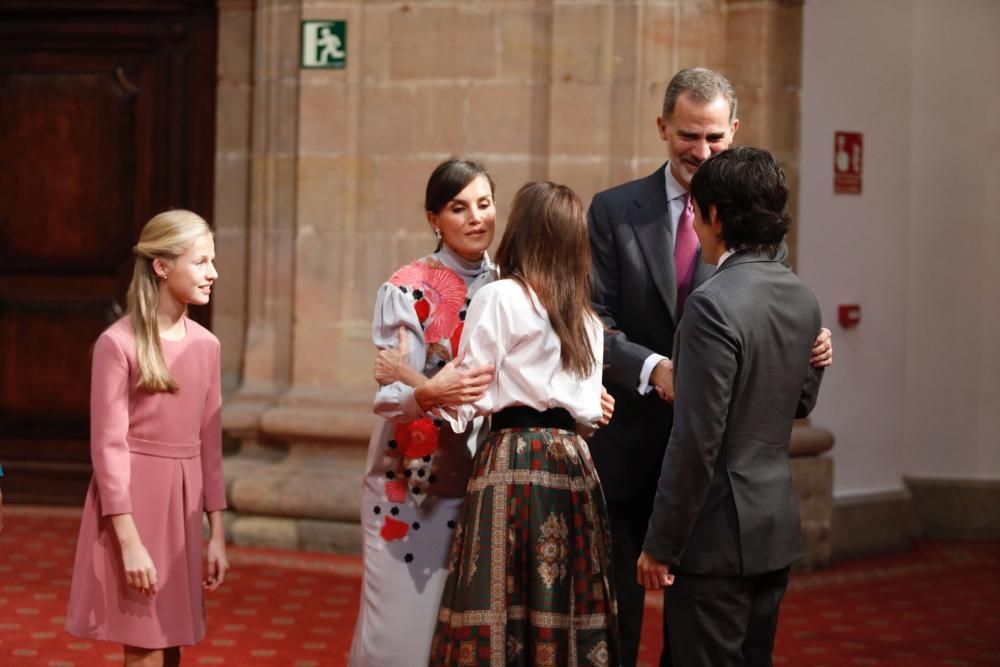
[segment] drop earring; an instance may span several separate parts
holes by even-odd
[[[434,233],[437,240],[441,241],[442,235],[440,229],[434,229]]]

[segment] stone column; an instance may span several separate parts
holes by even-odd
[[[726,0],[726,73],[733,82],[740,99],[741,128],[737,135],[738,143],[765,148],[773,153],[782,166],[791,195],[788,207],[793,221],[787,240],[793,265],[796,257],[798,184],[799,176],[800,106],[802,49],[802,0]]]
[[[297,199],[297,167],[299,111],[298,55],[297,50],[301,6],[297,0],[258,0],[253,13],[252,93],[249,100],[251,115],[250,191],[246,233],[245,315],[246,321],[241,385],[224,405],[223,426],[228,435],[241,439],[242,447],[239,455],[227,458],[225,462],[230,510],[229,532],[234,542],[273,542],[274,530],[267,520],[243,516],[247,513],[273,515],[272,504],[256,502],[266,490],[257,475],[283,456],[263,428],[264,417],[287,389],[291,381]],[[220,118],[220,127],[226,127],[235,122],[233,118]],[[244,540],[244,534],[263,537]],[[288,540],[278,540],[276,544],[289,544]],[[220,200],[217,210],[226,204]]]
[[[231,525],[236,543],[346,551],[358,550],[360,535],[357,525],[364,442],[371,427],[372,359],[369,325],[373,292],[361,294],[366,272],[382,271],[378,246],[358,234],[358,210],[369,205],[359,184],[367,169],[359,154],[363,66],[362,46],[368,28],[359,3],[303,2],[289,12],[287,31],[282,17],[281,93],[294,100],[293,121],[281,128],[282,164],[291,178],[280,182],[282,194],[291,200],[292,219],[282,221],[282,259],[295,270],[288,275],[280,312],[288,326],[283,335],[283,392],[268,394],[255,426],[260,441],[281,446],[247,451],[230,464],[232,483],[229,497],[240,516]],[[299,69],[298,62],[299,20],[347,19],[347,68],[343,69]]]
[[[217,267],[221,278],[214,290],[213,309],[213,330],[222,342],[222,372],[223,390],[227,396],[238,388],[243,371],[246,325],[247,275],[249,258],[247,254],[250,187],[252,96],[252,72],[254,33],[254,0],[220,0],[219,6],[218,65],[216,139],[214,228],[216,233]]]
[[[297,54],[287,46],[298,42],[299,6],[295,0],[261,0],[256,6],[254,19],[252,116],[246,288],[246,314],[247,324],[242,385],[224,408],[224,428],[232,435],[252,440],[258,436],[263,413],[284,391],[290,380],[294,260],[293,247],[295,235],[298,102]]]

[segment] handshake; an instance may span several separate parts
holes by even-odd
[[[667,358],[662,358],[656,365],[650,374],[649,383],[651,387],[655,389],[660,398],[669,403],[673,403],[674,399],[674,387],[673,364],[671,360]]]

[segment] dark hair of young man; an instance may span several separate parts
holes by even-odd
[[[701,164],[692,179],[690,190],[706,224],[713,206],[721,223],[721,236],[728,250],[751,252],[775,256],[789,228],[790,218],[785,212],[788,196],[784,175],[776,159],[766,150],[745,146],[739,146],[718,153]]]

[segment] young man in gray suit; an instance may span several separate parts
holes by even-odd
[[[613,421],[594,435],[589,444],[607,498],[612,539],[612,571],[617,593],[622,667],[635,667],[643,615],[644,590],[636,581],[636,565],[652,509],[658,473],[671,427],[673,387],[671,357],[675,332],[686,296],[716,270],[702,261],[694,234],[688,190],[692,177],[704,159],[729,147],[739,126],[736,95],[730,82],[719,72],[698,68],[678,71],[667,87],[661,116],[655,120],[660,139],[666,143],[669,161],[647,176],[596,194],[588,214],[593,264],[593,305],[609,330],[605,338],[605,385],[616,400]],[[828,331],[822,330],[813,353],[813,364],[828,365],[833,357]],[[669,653],[664,649],[661,665],[668,665]]]
[[[719,266],[715,274],[690,295],[676,337],[674,354],[675,396],[673,429],[664,455],[653,511],[637,567],[639,582],[649,591],[671,586],[664,604],[674,667],[770,667],[780,602],[787,585],[790,565],[803,555],[803,540],[789,462],[789,443],[794,419],[807,416],[815,404],[823,372],[807,361],[822,317],[813,293],[776,257],[790,222],[785,210],[788,194],[780,167],[768,151],[740,146],[715,155],[700,166],[690,185],[695,209],[694,225],[704,261]]]

